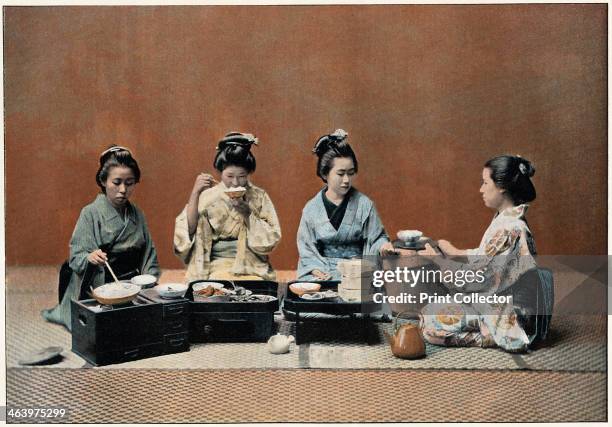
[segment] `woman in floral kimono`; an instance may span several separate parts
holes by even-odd
[[[100,156],[100,167],[96,176],[96,182],[102,191],[93,202],[82,209],[70,242],[70,258],[68,264],[63,266],[60,275],[60,303],[52,309],[43,310],[42,315],[46,320],[64,325],[71,331],[71,300],[85,298],[91,289],[113,281],[111,274],[105,266],[105,262],[109,263],[119,279],[128,279],[139,274],[151,274],[159,278],[160,272],[156,252],[142,211],[129,201],[140,178],[140,170],[136,161],[128,149],[120,146],[112,146]]]
[[[440,250],[446,255],[452,257],[467,257],[467,263],[460,263],[436,255],[436,251],[428,245],[420,255],[430,256],[443,270],[483,271],[484,280],[475,280],[460,287],[455,283],[445,284],[451,293],[460,292],[466,295],[477,292],[480,296],[509,295],[518,290],[525,278],[530,277],[539,280],[539,275],[525,274],[537,272],[535,260],[536,251],[533,237],[525,218],[528,204],[536,198],[536,191],[530,179],[536,171],[529,161],[518,156],[503,155],[487,161],[484,166],[480,191],[486,206],[496,211],[495,217],[485,233],[479,247],[475,249],[461,250],[445,240],[438,240]],[[425,340],[435,345],[454,346],[499,347],[510,352],[526,351],[534,339],[534,298],[530,297],[502,304],[475,303],[471,304],[430,304],[422,309],[421,326]],[[528,282],[529,288],[536,289],[536,284]]]
[[[340,129],[329,135],[321,136],[312,151],[318,156],[317,174],[326,185],[304,207],[298,231],[297,240],[299,258],[297,275],[299,280],[340,280],[340,274],[337,269],[337,263],[343,259],[395,252],[389,240],[372,201],[351,185],[358,170],[358,164],[355,154],[346,140],[348,135],[344,130]]]
[[[249,181],[248,177],[256,169],[256,162],[250,148],[253,144],[257,145],[257,139],[252,135],[233,132],[226,135],[219,143],[213,166],[220,172],[220,183],[209,174],[203,173],[197,177],[187,205],[175,220],[174,247],[175,254],[187,265],[187,281],[203,279],[248,280],[275,280],[276,275],[270,264],[268,256],[281,240],[281,230],[274,206],[266,192]],[[242,186],[246,191],[242,197],[230,198],[226,190]]]

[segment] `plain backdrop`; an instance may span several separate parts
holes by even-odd
[[[607,136],[606,4],[529,4],[520,5],[281,6],[63,7],[5,7],[4,13],[6,192],[6,265],[59,264],[68,256],[68,242],[81,208],[93,200],[98,190],[94,180],[99,154],[112,142],[131,147],[144,173],[132,200],[144,210],[163,268],[181,268],[172,251],[173,221],[185,204],[197,173],[211,171],[217,139],[233,130],[257,134],[261,146],[254,148],[258,167],[251,180],[269,193],[281,221],[283,238],[271,259],[276,269],[294,269],[297,263],[296,234],[303,206],[321,187],[311,150],[316,138],[337,128],[345,129],[360,161],[356,187],[373,199],[390,236],[400,229],[420,229],[433,238],[447,238],[460,247],[476,247],[494,212],[484,207],[479,191],[482,165],[489,158],[503,153],[518,154],[534,162],[537,170],[534,179],[538,195],[527,216],[541,254],[606,254]]]

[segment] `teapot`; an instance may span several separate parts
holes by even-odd
[[[281,354],[289,352],[290,343],[295,342],[294,336],[286,336],[279,333],[276,335],[271,336],[267,343],[267,348],[270,353],[275,354]]]
[[[397,327],[397,321],[400,317],[402,313],[400,313],[394,320],[393,328],[394,330],[394,336],[390,336],[385,330],[384,334],[390,344],[392,354],[396,357],[406,359],[416,359],[425,356],[425,344],[421,335],[418,325],[407,323]]]

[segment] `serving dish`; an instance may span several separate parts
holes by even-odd
[[[109,305],[116,305],[125,304],[131,302],[141,290],[140,286],[127,282],[119,282],[119,284],[113,282],[101,286],[97,288],[93,289],[93,296],[100,304]]]

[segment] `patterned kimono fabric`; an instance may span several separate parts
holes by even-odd
[[[307,203],[303,210],[297,237],[299,256],[297,276],[299,280],[317,280],[311,273],[315,269],[332,274],[331,280],[340,280],[341,274],[337,269],[337,264],[340,260],[370,255],[375,256],[379,253],[380,247],[389,240],[372,201],[365,195],[354,189],[347,195],[348,199],[344,216],[337,229],[333,225],[328,215],[323,197],[327,188],[324,188]],[[338,208],[343,209],[343,205]]]
[[[211,279],[226,280],[275,280],[276,275],[269,262],[268,256],[281,239],[281,228],[273,204],[265,191],[249,183],[245,197],[251,210],[250,216],[246,219],[233,208],[229,198],[224,192],[227,188],[222,182],[214,187],[204,191],[200,196],[198,206],[198,222],[195,234],[190,237],[188,228],[186,207],[175,220],[174,247],[175,254],[187,265],[186,277],[188,281]]]
[[[99,194],[93,202],[82,209],[70,242],[70,256],[69,263],[72,273],[67,289],[59,305],[51,309],[43,310],[42,315],[46,320],[64,325],[71,331],[71,301],[86,297],[91,287],[95,288],[113,280],[105,267],[89,264],[87,256],[98,248],[107,252],[109,263],[120,279],[128,279],[138,274],[151,274],[159,278],[160,271],[156,253],[143,213],[133,204],[127,204],[124,217],[113,207],[104,194]]]
[[[525,330],[532,317],[526,316],[524,308],[511,303],[501,304],[457,304],[429,304],[422,309],[420,324],[425,340],[432,344],[444,346],[457,346],[500,347],[506,351],[517,352],[526,351],[535,337]],[[483,270],[485,278],[483,283],[469,283],[457,288],[453,283],[445,284],[451,293],[458,292],[468,294],[473,292],[483,296],[510,293],[525,273],[535,271],[536,265],[534,257],[536,253],[533,238],[524,218],[528,205],[524,204],[509,208],[496,215],[484,235],[478,249],[468,250],[468,262],[463,264],[447,260],[435,260],[441,269],[454,271]]]

